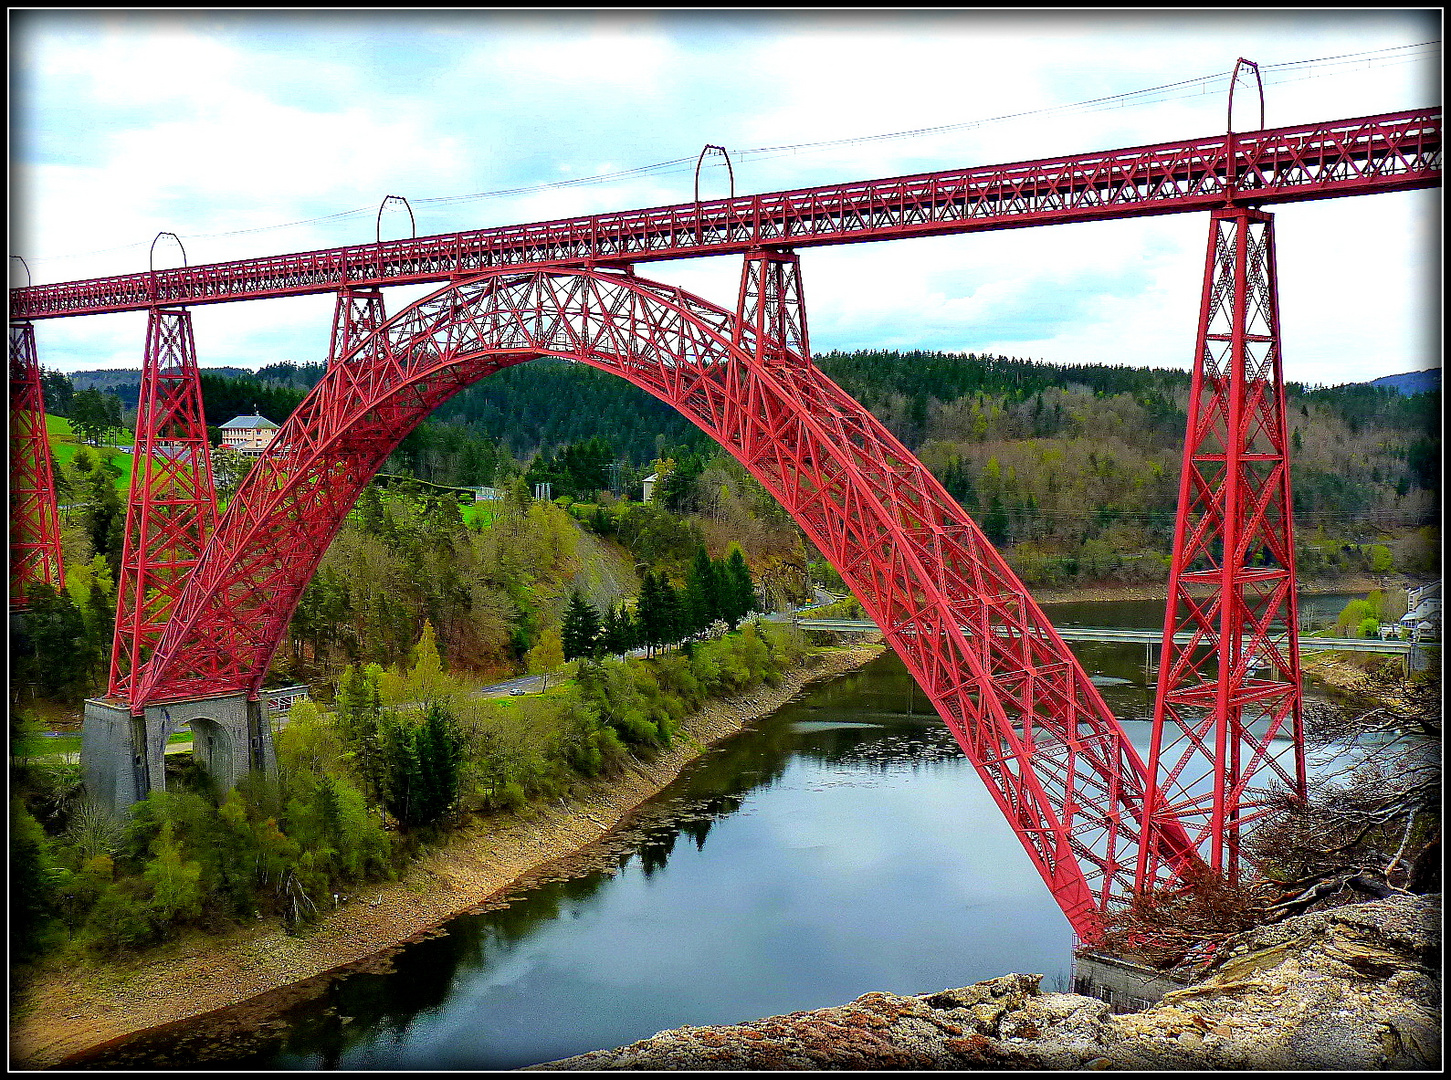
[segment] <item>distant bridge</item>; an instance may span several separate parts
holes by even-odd
[[[1396,640],[1302,637],[1297,640],[1300,654],[1324,651],[1344,651],[1377,653],[1405,656],[1418,648],[1418,643]],[[1082,627],[1059,627],[1054,628],[1065,641],[1159,645],[1163,640],[1162,629]],[[821,630],[839,632],[863,632],[880,628],[871,620],[810,618],[793,620],[794,624],[803,630]],[[1174,644],[1192,644],[1195,636],[1191,631],[1174,634]]]

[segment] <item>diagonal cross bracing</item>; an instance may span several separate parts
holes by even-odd
[[[44,583],[58,590],[63,586],[61,538],[39,363],[37,357],[33,325],[22,321],[9,324],[10,397],[9,478],[10,508],[10,608],[25,607],[27,587]]]
[[[1149,767],[1156,780],[1147,812],[1150,832],[1171,824],[1184,828],[1210,871],[1233,883],[1238,880],[1244,840],[1278,797],[1305,798],[1305,774],[1289,462],[1279,338],[1272,214],[1230,207],[1212,214],[1165,623]],[[1180,879],[1180,867],[1164,864],[1152,842],[1141,846],[1136,888],[1144,892]]]
[[[198,560],[216,519],[215,494],[190,314],[187,310],[152,308],[148,317],[126,523],[117,589],[117,611],[108,683],[108,696],[126,700],[155,645],[190,572]]]

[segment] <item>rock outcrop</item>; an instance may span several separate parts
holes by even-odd
[[[788,1069],[1372,1069],[1428,1070],[1440,1067],[1440,898],[1406,896],[1312,913],[1241,935],[1228,945],[1210,976],[1140,1013],[1113,1016],[1102,1001],[1071,994],[1041,992],[1039,975],[1012,974],[964,988],[911,997],[869,992],[848,1005],[733,1025],[671,1030],[619,1049],[588,1053],[532,1068],[564,1070],[655,1069],[783,1070]]]

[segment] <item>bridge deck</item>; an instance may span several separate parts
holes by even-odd
[[[40,319],[145,309],[155,305],[195,305],[330,292],[346,287],[442,282],[500,267],[615,265],[745,252],[766,245],[793,248],[1209,210],[1239,201],[1262,205],[1431,187],[1441,182],[1441,109],[1432,108],[1006,164],[990,165],[627,211],[31,287],[11,290],[11,319]]]

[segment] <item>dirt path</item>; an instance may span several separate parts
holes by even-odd
[[[70,1056],[112,1043],[139,1032],[265,996],[247,1022],[260,1022],[289,1001],[320,991],[321,983],[294,985],[366,961],[510,890],[524,878],[594,842],[666,785],[707,748],[780,708],[808,683],[844,674],[881,654],[882,645],[827,651],[816,664],[790,673],[775,690],[763,686],[742,697],[714,704],[686,720],[673,747],[652,762],[639,764],[566,806],[533,804],[517,817],[477,820],[442,848],[417,860],[401,880],[364,887],[313,928],[293,937],[271,923],[238,929],[223,936],[195,934],[150,951],[130,963],[49,965],[12,1003],[10,1046],[11,1068],[32,1069],[53,1066]]]

